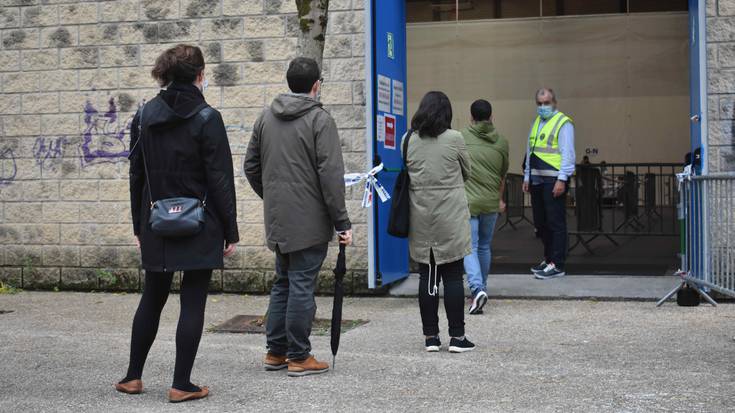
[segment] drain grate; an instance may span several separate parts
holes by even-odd
[[[7,314],[14,312],[14,310],[0,310],[0,315]]]
[[[263,321],[263,316],[247,315],[238,315],[218,325],[212,326],[208,329],[209,332],[220,333],[252,334],[265,334],[265,327]],[[327,319],[320,319],[318,318],[314,320],[312,328],[313,335],[330,335],[331,320]],[[370,320],[342,320],[342,333],[344,333],[368,323]]]

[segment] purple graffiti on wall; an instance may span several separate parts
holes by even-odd
[[[90,101],[86,102],[84,110],[84,120],[86,127],[82,137],[82,142],[80,147],[82,167],[99,163],[119,162],[127,159],[129,152],[125,143],[125,138],[133,119],[128,120],[122,126],[118,122],[118,113],[114,98],[110,98],[108,110],[101,114]]]
[[[41,136],[36,139],[33,150],[34,157],[38,166],[43,170],[56,170],[58,166],[62,161],[64,149],[64,145],[68,142],[66,137],[45,137]]]
[[[7,147],[0,150],[0,187],[6,186],[11,184],[15,179],[17,172],[16,158],[13,151],[11,147]]]

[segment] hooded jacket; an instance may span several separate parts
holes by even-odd
[[[466,128],[462,132],[472,164],[472,169],[469,180],[465,183],[465,188],[470,210],[472,216],[499,212],[499,202],[503,195],[499,193],[502,180],[507,173],[509,166],[509,146],[507,140],[499,134],[491,122],[480,122]]]
[[[340,141],[336,125],[333,119],[318,101],[304,95],[282,94],[275,98],[270,107],[264,110],[255,123],[244,163],[244,171],[252,188],[264,201],[264,213],[267,244],[272,251],[276,249],[285,254],[329,242],[336,232],[351,229],[345,201],[344,167]]]
[[[464,189],[464,183],[471,171],[471,164],[461,133],[455,130],[448,129],[437,137],[421,136],[416,131],[407,142],[405,135],[402,140],[401,147],[408,143],[406,164],[410,179],[409,205],[410,204],[409,246],[411,258],[418,263],[429,264],[432,251],[437,265],[458,261],[471,253],[470,215]]]
[[[142,137],[137,133],[141,119],[141,109],[134,117],[131,128],[130,179],[131,208],[134,233],[140,238],[143,268],[150,271],[173,271],[223,268],[223,250],[225,243],[235,243],[239,241],[232,160],[229,143],[221,114],[207,104],[198,88],[190,84],[178,84],[174,83],[144,106],[142,124]],[[204,228],[198,234],[183,238],[162,238],[151,232],[148,224],[151,201],[173,197],[191,197],[206,200]],[[146,178],[146,165],[149,175],[151,199]]]

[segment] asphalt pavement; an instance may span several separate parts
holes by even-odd
[[[474,353],[448,354],[445,317],[440,315],[444,351],[425,354],[416,298],[345,298],[345,318],[371,320],[368,324],[343,334],[336,370],[320,376],[290,379],[284,372],[263,371],[264,336],[204,333],[192,381],[212,387],[211,398],[174,406],[165,401],[172,378],[179,296],[171,295],[143,377],[147,391],[137,397],[116,393],[111,385],[126,373],[131,321],[139,296],[135,294],[24,292],[0,297],[0,316],[0,412],[126,412],[149,411],[236,412],[306,412],[313,411],[366,412],[456,411],[461,412],[733,412],[735,400],[735,304],[683,308],[671,303],[657,309],[652,302],[628,301],[491,299],[484,315],[467,317],[467,334],[478,346]],[[263,314],[268,297],[214,295],[209,298],[206,322],[209,327],[238,314]],[[313,337],[314,354],[331,361],[328,336]],[[331,298],[318,298],[319,317],[330,317]]]

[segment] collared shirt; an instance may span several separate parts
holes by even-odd
[[[566,182],[575,172],[576,157],[574,143],[574,127],[571,122],[567,122],[561,128],[559,132],[558,144],[562,157],[560,170],[557,178],[553,178],[537,176],[531,176],[530,169],[531,150],[530,143],[530,139],[526,139],[527,146],[526,153],[526,159],[524,175],[524,181],[534,184],[538,184],[549,181],[561,180]],[[541,119],[536,133],[538,134],[544,126],[548,120]],[[533,131],[533,125],[529,133],[529,138]],[[553,113],[556,114],[558,110]]]

